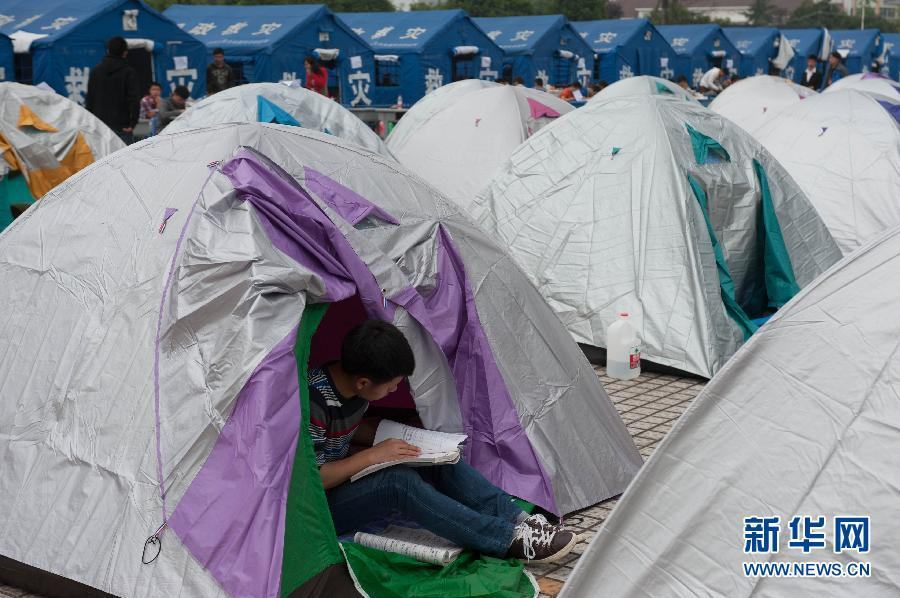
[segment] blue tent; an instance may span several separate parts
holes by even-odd
[[[14,81],[14,58],[12,42],[6,35],[0,33],[0,82],[5,81]]]
[[[283,80],[301,80],[305,77],[304,60],[306,56],[316,56],[329,71],[328,87],[331,94],[347,106],[369,105],[371,101],[372,81],[374,70],[373,53],[361,39],[326,7],[320,4],[299,5],[173,5],[164,12],[183,29],[203,42],[210,54],[214,48],[221,47],[225,53],[226,62],[234,68],[239,82],[277,82]]]
[[[889,77],[895,81],[900,81],[900,33],[887,33],[882,35],[882,38]]]
[[[781,31],[788,40],[794,50],[795,54],[784,73],[785,77],[794,81],[800,83],[806,67],[806,62],[809,55],[815,55],[822,61],[830,50],[830,43],[828,48],[823,48],[826,30],[822,28],[814,28],[812,29],[785,29]],[[830,41],[830,36],[826,39]]]
[[[725,35],[720,26],[713,24],[699,24],[697,25],[664,25],[658,27],[659,32],[664,36],[676,53],[674,70],[676,77],[685,76],[693,87],[697,86],[703,74],[713,66],[715,61],[721,61],[721,66],[732,74],[736,73],[740,63],[741,54]]]
[[[170,90],[180,84],[187,85],[195,96],[202,95],[205,84],[205,53],[202,44],[181,30],[172,22],[140,0],[12,0],[6,1],[0,9],[5,17],[1,21],[0,32],[10,35],[20,30],[35,37],[26,53],[17,57],[17,80],[25,84],[45,82],[58,92],[81,104],[85,98],[90,70],[103,59],[107,40],[115,35],[129,39],[129,61],[136,70],[143,87],[153,80],[167,83]]]
[[[594,51],[594,79],[611,83],[630,76],[648,75],[671,79],[674,74],[671,64],[676,54],[669,44],[647,19],[620,19],[579,22],[571,23]]]
[[[541,16],[479,18],[473,19],[504,51],[504,78],[509,80],[521,76],[529,87],[537,76],[546,82],[556,86],[568,85],[578,79],[584,86],[590,82],[594,66],[593,49],[562,15],[545,15]]]
[[[743,77],[770,74],[770,59],[777,57],[781,33],[778,29],[762,27],[724,27],[723,31],[725,35],[741,53],[741,59],[737,74]]]
[[[378,105],[393,105],[401,95],[405,104],[410,105],[437,87],[452,81],[475,78],[496,80],[502,61],[502,51],[472,21],[463,10],[424,11],[364,13],[340,13],[340,17],[376,51],[376,86],[374,94]]]
[[[846,66],[850,74],[870,71],[872,63],[882,55],[883,48],[880,31],[876,29],[867,29],[863,30],[835,30],[831,31],[833,42],[833,49],[842,55]]]

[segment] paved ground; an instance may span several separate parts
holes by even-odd
[[[642,456],[646,459],[705,385],[703,380],[650,373],[646,373],[632,381],[617,381],[605,376],[605,368],[596,367],[597,372],[633,438]],[[587,547],[588,543],[616,504],[616,499],[612,499],[571,515],[565,521],[566,525],[579,531],[585,539],[576,546],[572,553],[560,563],[527,567],[537,579],[541,590],[541,598],[549,598],[557,596],[580,556]]]
[[[596,370],[642,455],[646,460],[675,422],[706,384],[702,380],[650,373],[646,373],[634,380],[623,382],[606,377],[604,368],[597,367]],[[566,525],[579,531],[584,539],[565,560],[559,563],[528,567],[537,579],[541,589],[541,598],[551,598],[558,595],[577,561],[600,526],[615,505],[617,499],[612,499],[571,515],[565,521]],[[41,598],[16,589],[0,585],[0,598]]]

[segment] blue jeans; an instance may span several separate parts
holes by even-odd
[[[440,465],[415,468],[396,466],[371,474],[355,482],[347,482],[325,492],[338,534],[352,532],[375,520],[396,516],[413,521],[432,532],[460,546],[493,556],[504,558],[513,539],[516,525],[525,517],[524,512],[513,502],[512,497],[494,486],[472,467],[462,461],[453,465]]]

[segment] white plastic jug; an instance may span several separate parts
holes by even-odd
[[[607,337],[607,375],[613,378],[624,380],[629,380],[640,376],[640,346],[636,331],[629,320],[629,313],[621,312],[617,321],[608,328]]]

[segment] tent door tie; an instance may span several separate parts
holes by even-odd
[[[142,555],[142,564],[150,564],[156,560],[161,552],[162,545],[161,542],[161,534],[168,525],[165,521],[145,542]]]

